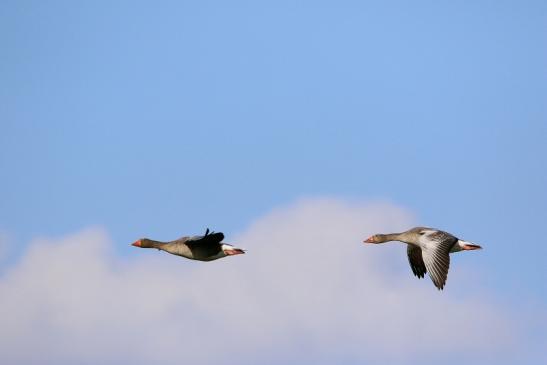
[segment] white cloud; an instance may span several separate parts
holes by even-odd
[[[228,240],[248,249],[248,254],[207,263],[189,261],[155,251],[135,250],[132,259],[115,257],[108,235],[100,229],[92,229],[58,240],[36,240],[19,262],[0,276],[0,362],[7,364],[88,364],[146,364],[219,364],[315,362],[332,363],[336,361],[403,364],[443,359],[444,364],[456,359],[503,359],[513,353],[507,349],[518,345],[512,333],[515,329],[506,312],[490,301],[477,296],[457,297],[451,295],[450,287],[469,284],[449,279],[446,291],[438,292],[430,282],[413,278],[409,267],[403,271],[392,268],[406,265],[405,249],[401,245],[365,246],[360,242],[372,233],[404,229],[412,225],[413,217],[409,212],[390,204],[352,204],[334,199],[308,199],[274,211],[258,220],[244,233]]]

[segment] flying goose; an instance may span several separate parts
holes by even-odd
[[[422,279],[427,271],[435,286],[441,291],[444,287],[447,277],[450,262],[449,253],[465,250],[472,250],[481,249],[482,247],[473,243],[461,240],[454,236],[446,232],[436,229],[424,227],[416,227],[402,233],[384,234],[377,234],[370,237],[363,242],[368,243],[377,244],[392,241],[400,241],[408,244],[407,249],[407,253],[409,262],[414,275]]]
[[[144,238],[138,240],[131,245],[143,248],[155,248],[159,250],[165,251],[171,254],[181,256],[190,259],[202,261],[212,261],[223,257],[241,254],[245,254],[244,250],[225,243],[220,243],[224,238],[224,234],[220,232],[209,232],[208,227],[204,236],[186,236],[176,240],[168,242],[162,242]]]

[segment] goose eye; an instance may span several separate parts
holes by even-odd
[[[421,235],[424,235],[426,233],[422,231],[423,232],[418,233]]]

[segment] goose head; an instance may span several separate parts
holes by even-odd
[[[371,236],[362,242],[366,243],[377,244],[386,242],[386,235],[382,234],[376,234]]]
[[[143,248],[158,248],[156,242],[146,238],[142,238],[138,240],[131,244],[133,246]]]

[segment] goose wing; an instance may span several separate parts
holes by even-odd
[[[407,253],[410,266],[414,275],[419,278],[423,278],[427,270],[422,257],[422,251],[420,247],[408,244],[407,247]]]
[[[203,236],[186,236],[181,238],[176,242],[182,243],[188,247],[192,253],[194,258],[200,260],[213,256],[217,255],[221,250],[221,246],[220,242],[224,239],[224,234],[221,232],[210,232],[208,228]]]
[[[224,234],[221,232],[210,232],[208,228],[203,236],[198,236],[184,237],[180,240],[184,240],[184,243],[190,246],[197,246],[195,245],[205,246],[218,245],[224,238]]]
[[[434,284],[439,290],[443,289],[446,282],[450,263],[449,253],[454,244],[457,242],[457,238],[445,232],[434,230],[429,231],[424,231],[424,233],[420,239],[420,245],[422,253],[422,258],[425,266]]]
[[[197,250],[201,252],[205,255],[213,255],[220,251],[220,243],[224,238],[224,234],[221,232],[209,232],[208,228],[203,236],[197,236],[187,237],[184,243],[193,251]]]

